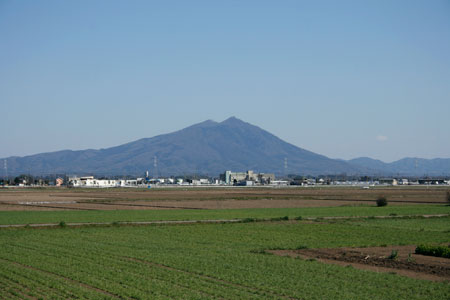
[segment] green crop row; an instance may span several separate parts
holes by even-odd
[[[9,299],[31,298],[58,299],[112,299],[120,297],[126,299],[324,299],[444,299],[450,292],[449,284],[418,280],[391,274],[379,273],[303,260],[264,254],[263,249],[295,249],[301,245],[311,248],[319,248],[434,243],[448,242],[448,233],[443,228],[448,219],[440,218],[426,219],[427,231],[419,231],[414,224],[424,219],[400,219],[399,226],[391,220],[370,220],[363,226],[348,222],[257,222],[230,224],[205,224],[170,226],[106,227],[63,228],[34,230],[20,229],[0,230],[0,298]]]

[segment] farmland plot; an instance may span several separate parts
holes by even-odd
[[[445,204],[448,187],[435,187],[431,188],[419,187],[374,187],[367,189],[348,187],[319,186],[312,188],[299,187],[279,188],[264,187],[192,188],[177,187],[169,188],[136,189],[110,188],[106,189],[50,188],[35,189],[31,188],[0,188],[0,211],[32,210],[37,211],[59,210],[86,211],[109,210],[151,210],[174,209],[231,209],[322,207],[349,205],[372,205],[380,195],[386,196],[391,205],[416,205]]]
[[[225,224],[90,227],[47,229],[0,229],[0,297],[7,299],[69,299],[73,298],[94,299],[290,299],[445,299],[450,292],[450,284],[446,282],[436,282],[414,279],[393,274],[379,273],[340,266],[326,264],[313,260],[297,259],[267,254],[266,249],[357,247],[388,245],[409,245],[423,243],[449,243],[449,218],[417,219],[411,218],[395,223],[391,220],[371,220],[359,223],[339,222],[316,222],[296,221]]]
[[[442,205],[417,205],[411,206],[403,205],[401,206],[388,206],[384,207],[366,206],[317,207],[291,208],[228,209],[212,210],[120,210],[98,211],[0,211],[0,225],[17,224],[59,223],[61,221],[77,223],[90,222],[107,222],[111,223],[115,222],[146,221],[181,220],[223,220],[253,218],[261,219],[287,216],[293,219],[300,216],[305,218],[312,217],[353,217],[386,216],[425,215],[450,215],[450,206]]]

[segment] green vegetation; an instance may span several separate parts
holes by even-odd
[[[295,259],[267,254],[263,249],[291,249],[351,247],[410,244],[437,244],[449,242],[448,230],[449,218],[367,219],[354,221],[288,222],[283,221],[218,224],[204,224],[165,226],[118,226],[32,229],[18,228],[0,229],[0,299],[40,298],[49,299],[115,299],[120,298],[131,299],[311,299],[445,299],[450,292],[450,284],[414,279],[397,275],[374,272],[321,263],[315,260]],[[265,216],[275,217],[286,215],[292,219],[300,214],[299,209],[286,210],[286,214],[271,209]],[[327,216],[321,209],[301,209],[301,215],[306,216],[316,213]],[[64,215],[65,222],[72,222],[71,218],[81,218],[83,214]],[[247,216],[262,216],[262,211],[246,211]],[[361,213],[357,207],[352,208],[346,207],[347,213]],[[105,214],[101,221],[118,216]],[[383,214],[388,215],[394,211],[381,208]],[[424,231],[416,225],[428,222]],[[402,207],[403,211],[396,211],[400,216],[409,209]],[[223,216],[224,211],[215,211],[218,216]],[[210,218],[209,211],[200,211],[207,215],[206,219]],[[154,217],[158,215],[135,215],[133,216]],[[335,207],[334,213],[345,213]],[[379,210],[372,206],[363,209]]]
[[[283,216],[285,217],[273,217],[269,220],[274,221],[285,221],[289,220],[289,217],[287,216]]]
[[[391,251],[391,253],[388,258],[391,259],[395,260],[396,259],[398,258],[398,250],[395,250],[395,249]]]
[[[85,222],[118,222],[141,221],[170,220],[195,220],[228,219],[243,219],[247,218],[260,219],[265,219],[276,218],[282,216],[287,216],[290,220],[302,215],[303,219],[310,217],[343,216],[388,216],[391,214],[395,214],[399,216],[406,215],[439,214],[450,214],[450,206],[444,205],[403,205],[401,206],[389,206],[376,208],[372,206],[357,206],[296,208],[244,209],[202,210],[122,210],[98,211],[4,211],[0,212],[0,224],[21,224],[58,223],[63,219],[66,223]]]
[[[450,258],[450,247],[448,246],[447,246],[426,245],[423,244],[416,247],[415,253],[424,255],[440,257]]]
[[[342,222],[346,224],[357,226],[361,226],[368,227],[379,230],[385,230],[385,228],[392,229],[407,229],[419,231],[431,231],[450,232],[450,217],[447,216],[445,217],[424,218],[418,217],[412,218],[408,217],[402,218],[380,219],[359,219],[351,220],[333,221],[336,222]]]
[[[377,198],[376,203],[378,207],[380,207],[387,206],[388,202],[387,203],[387,198],[385,196],[381,196]]]

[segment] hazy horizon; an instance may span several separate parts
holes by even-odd
[[[257,1],[214,3],[207,1],[171,2],[129,1],[5,1],[0,2],[0,115],[6,128],[0,142],[0,158],[29,155],[66,149],[77,150],[106,148],[175,131],[209,119],[219,122],[233,116],[259,127],[298,147],[333,158],[347,159],[367,157],[390,162],[406,157],[435,158],[450,158],[450,147],[448,113],[450,109],[450,1],[288,1],[281,3]]]

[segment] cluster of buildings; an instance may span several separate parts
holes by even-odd
[[[399,185],[446,185],[444,184],[450,185],[450,180],[446,180],[442,178],[438,178],[430,179],[431,178],[413,179],[415,180],[404,178],[400,179],[392,178],[382,178],[378,180],[379,184],[390,185],[396,186]]]
[[[193,186],[222,185],[247,186],[264,185],[288,185],[288,181],[275,181],[275,175],[270,173],[256,173],[252,171],[242,172],[236,172],[226,171],[225,173],[221,174],[219,179],[212,179],[206,178],[194,179],[172,178],[166,178],[150,179],[147,171],[146,177],[133,179],[98,179],[93,176],[76,177],[78,176],[68,177],[67,186],[72,187],[101,187],[105,188],[120,187],[149,187],[153,185],[182,185]]]
[[[272,184],[275,180],[275,175],[272,173],[256,173],[250,170],[246,172],[236,172],[226,171],[220,175],[220,181],[227,185],[244,185],[248,186],[261,184],[259,185]]]
[[[128,179],[96,178],[93,176],[85,176],[81,177],[75,176],[63,176],[50,179],[34,178],[29,175],[21,175],[17,177],[12,181],[0,180],[0,186],[59,186],[95,188],[134,187],[179,186],[290,186],[320,186],[324,185],[335,186],[351,186],[367,188],[374,186],[439,185],[450,185],[450,180],[448,177],[444,178],[399,178],[392,177],[388,178],[377,178],[365,176],[356,176],[336,175],[312,177],[306,177],[291,175],[282,180],[276,179],[274,173],[258,173],[250,170],[246,172],[234,172],[227,170],[217,178],[172,178],[150,178],[147,171],[144,177]]]
[[[335,180],[328,179],[324,178],[304,178],[290,181],[290,185],[311,186],[321,185],[344,186],[359,186],[363,187],[376,186],[395,186],[418,185],[450,185],[450,180],[440,178],[429,179],[431,178],[421,179],[412,179],[404,178],[400,179],[396,178],[390,178],[364,179]]]
[[[111,179],[97,179],[92,176],[87,176],[83,177],[69,177],[67,185],[71,187],[103,187],[107,188],[114,187],[136,187],[140,185],[144,185],[145,184],[142,178],[132,179],[117,179],[119,180]]]
[[[148,174],[146,178],[126,179],[98,179],[93,176],[77,177],[68,177],[67,186],[72,187],[95,187],[102,188],[125,187],[141,187],[164,186],[178,185],[179,186],[287,186],[291,185],[296,186],[318,186],[322,185],[339,186],[350,186],[363,187],[367,188],[371,186],[427,185],[450,185],[450,180],[440,179],[409,179],[383,178],[367,180],[358,179],[348,180],[340,180],[324,178],[302,178],[282,180],[276,180],[274,173],[256,173],[252,171],[242,172],[225,171],[218,179],[203,178],[197,179],[169,178],[148,179]],[[62,179],[58,177],[56,186],[63,185]]]

